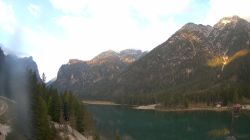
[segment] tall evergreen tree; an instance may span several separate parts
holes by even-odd
[[[62,102],[60,97],[57,92],[56,93],[52,93],[51,97],[52,95],[49,105],[49,113],[51,117],[52,121],[59,122],[60,117],[62,110]]]
[[[78,105],[78,108],[76,112],[76,120],[77,128],[76,126],[77,130],[81,133],[84,133],[84,126],[85,128],[84,119],[84,114],[83,110],[84,112],[82,105],[80,105],[82,104]]]
[[[44,72],[42,75],[42,79],[43,83],[46,83],[46,77]]]
[[[33,118],[33,122],[34,136],[36,140],[50,140],[51,138],[51,132],[49,124],[47,108],[45,101],[41,98],[43,97],[37,97],[36,100],[37,103],[33,106],[33,114],[34,112]]]

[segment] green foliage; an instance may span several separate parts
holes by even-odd
[[[79,132],[84,133],[84,112],[82,111],[84,111],[82,106],[81,105],[79,106],[78,107],[76,111],[76,127]]]
[[[61,124],[69,125],[83,134],[94,135],[93,131],[91,115],[88,112],[81,101],[77,98],[70,92],[66,92],[62,94],[58,93],[57,90],[52,89],[45,86],[45,84],[38,81],[34,72],[30,71],[27,73],[28,79],[29,89],[29,93],[28,95],[30,100],[29,104],[30,108],[27,112],[30,113],[30,123],[24,124],[23,118],[21,118],[13,124],[13,131],[7,139],[22,139],[45,140],[53,140],[58,138],[57,131],[55,127],[51,121]],[[20,126],[21,125],[27,125],[27,128],[31,128],[29,132],[24,132]],[[20,109],[17,105],[16,110]]]
[[[49,125],[48,116],[47,107],[45,102],[42,97],[37,97],[35,101],[36,101],[36,104],[34,104],[33,109],[33,120],[34,136],[36,140],[47,140],[51,139],[51,130]]]
[[[201,90],[189,90],[189,89],[182,86],[173,90],[164,90],[160,92],[152,94],[139,94],[123,96],[118,98],[113,101],[115,101],[122,104],[143,105],[148,104],[155,104],[159,103],[163,105],[164,107],[177,108],[187,108],[192,104],[205,104],[208,106],[212,106],[216,104],[218,102],[222,102],[223,104],[221,105],[229,105],[237,103],[243,104],[247,104],[250,103],[250,88],[249,83],[241,82],[236,82],[220,81],[222,82],[218,83],[214,86],[210,86],[205,89]],[[192,86],[189,87],[192,89]]]
[[[59,122],[61,113],[62,111],[62,103],[61,98],[57,92],[55,91],[56,92],[52,92],[51,95],[49,102],[49,114],[51,117],[52,121]]]

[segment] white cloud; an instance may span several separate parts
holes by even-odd
[[[16,19],[13,8],[12,7],[12,6],[7,4],[1,0],[0,1],[0,29],[1,29],[8,32],[9,33],[13,34],[15,29],[16,23]]]
[[[185,10],[188,5],[189,0],[186,0],[181,3],[161,0],[148,2],[140,0],[139,1],[129,0],[124,1],[110,0],[100,1],[96,0],[86,1],[74,0],[77,2],[67,1],[65,0],[61,1],[51,0],[51,1],[55,8],[62,10],[65,14],[55,19],[55,23],[60,26],[63,30],[65,37],[63,40],[58,38],[53,41],[48,40],[54,37],[44,37],[40,36],[36,39],[45,38],[46,41],[41,42],[53,42],[46,44],[41,43],[45,46],[51,46],[52,50],[49,52],[58,52],[60,53],[46,55],[46,57],[55,55],[60,58],[46,61],[38,60],[39,65],[46,71],[50,71],[51,67],[57,66],[67,62],[68,59],[72,58],[76,58],[84,60],[88,60],[97,55],[97,54],[110,49],[117,51],[129,48],[132,48],[146,50],[150,50],[163,42],[181,26],[175,22],[174,18],[170,17],[163,20],[159,19],[160,16],[166,14],[176,14]],[[133,16],[134,12],[130,10],[133,8],[142,18],[146,18],[147,20],[142,22],[148,22],[146,27],[140,27]],[[86,8],[94,14],[90,17],[82,16],[82,13],[86,12]],[[45,68],[47,63],[51,63],[49,68]],[[35,39],[29,39],[34,40],[34,44],[39,41]],[[52,78],[50,74],[47,79]],[[61,61],[59,62],[51,62],[53,61]],[[45,60],[47,58],[40,58]],[[56,72],[50,72],[54,74]]]
[[[86,7],[87,9],[88,0],[50,0],[51,4],[57,9],[63,11],[65,13],[80,14],[83,12]]]
[[[150,20],[157,20],[158,17],[162,15],[168,15],[177,14],[185,11],[186,10],[191,1],[189,0],[182,0],[181,2],[177,0],[136,0],[134,1],[130,1],[132,2],[132,6],[141,13],[141,15],[145,16],[146,17]]]
[[[47,77],[47,81],[55,77],[61,65],[67,62],[68,57],[69,59],[68,47],[64,45],[63,39],[55,36],[52,36],[49,32],[42,28],[37,28],[23,27],[22,32],[23,30],[23,39],[24,45],[25,47],[23,51],[27,52],[30,56],[31,54],[38,65],[38,66],[40,74],[45,73]]]
[[[210,0],[209,4],[210,6],[209,10],[208,11],[206,17],[205,15],[205,19],[204,23],[206,24],[213,25],[219,21],[222,17],[229,16],[237,15],[250,21],[250,14],[249,10],[250,2],[249,0]]]
[[[72,54],[76,55],[75,57],[83,56],[83,53],[89,52],[85,54],[86,58],[91,58],[99,52],[111,49],[118,51],[128,48],[135,48],[145,50],[150,50],[158,45],[164,41],[180,27],[175,21],[171,18],[164,22],[152,21],[148,27],[143,29],[139,28],[135,21],[134,21],[129,17],[129,13],[127,16],[122,16],[122,18],[119,18],[119,13],[118,15],[108,16],[101,16],[89,19],[87,18],[76,16],[77,17],[68,16],[64,16],[58,19],[57,23],[63,28],[67,36],[65,42],[72,48]],[[73,48],[78,48],[74,50]]]
[[[29,4],[27,7],[27,9],[30,13],[32,15],[35,17],[36,17],[40,14],[41,10],[39,6],[34,4]]]
[[[54,7],[62,12],[60,17],[54,17],[55,24],[60,26],[63,30],[59,33],[53,33],[44,27],[37,28],[37,26],[22,27],[22,42],[25,47],[21,50],[31,55],[38,64],[40,73],[45,72],[48,80],[55,77],[60,66],[65,63],[71,58],[76,58],[84,60],[88,60],[97,55],[97,54],[110,49],[117,51],[129,48],[132,48],[146,50],[150,50],[163,42],[181,26],[170,16],[185,11],[189,3],[189,0],[184,0],[182,3],[165,0],[146,1],[140,0],[124,0],[120,1],[116,0],[50,0],[50,1]],[[3,18],[5,25],[10,25],[11,22],[16,23],[14,12],[11,6],[0,1],[0,22]],[[30,3],[26,8],[33,16],[37,17],[42,12],[39,6]],[[159,18],[167,14],[169,17],[163,20]],[[145,19],[142,23],[138,24],[139,19]],[[87,12],[91,13],[91,16],[86,16]],[[141,24],[145,24],[147,25],[141,28]],[[139,14],[136,16],[133,14]],[[12,15],[7,17],[6,15]]]
[[[110,11],[115,12],[119,12],[125,8],[128,10],[128,7],[133,8],[138,11],[141,15],[146,17],[150,19],[151,20],[156,18],[160,15],[169,15],[183,12],[183,11],[187,10],[187,6],[191,3],[191,0],[182,0],[181,2],[176,0],[146,0],[148,1],[142,0],[104,0],[106,1],[98,0],[50,0],[51,4],[57,9],[62,11],[63,12],[69,14],[75,14],[80,15],[84,13],[85,12],[92,11],[98,13],[106,12]],[[118,11],[113,11],[111,10],[115,9]]]
[[[189,0],[184,0],[182,3],[165,0],[152,1],[148,2],[149,1],[136,0],[138,1],[130,0],[123,1],[111,0],[102,1],[94,0],[88,1],[84,0],[85,7],[87,5],[89,9],[93,12],[94,16],[86,18],[84,16],[74,15],[68,15],[58,18],[57,22],[65,31],[68,37],[69,44],[74,44],[80,47],[88,47],[88,51],[93,50],[93,52],[99,52],[104,50],[109,49],[119,50],[127,48],[135,48],[151,50],[152,48],[166,40],[171,34],[178,29],[179,25],[174,22],[173,18],[169,18],[164,21],[160,20],[159,16],[166,14],[171,14],[178,13],[186,9],[189,3]],[[149,22],[149,25],[145,28],[141,29],[136,22],[132,17],[133,13],[131,12],[131,8],[135,9],[143,18],[147,18],[147,21],[143,22]],[[65,6],[61,6],[61,10],[66,11],[73,7],[62,4]],[[81,11],[80,5],[77,11]]]

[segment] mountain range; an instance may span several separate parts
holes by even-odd
[[[102,53],[95,57],[89,61],[85,61],[74,59],[70,59],[68,63],[61,66],[58,73],[55,81],[50,84],[55,87],[61,91],[68,90],[72,91],[76,94],[86,96],[91,96],[95,90],[98,84],[99,90],[100,87],[105,85],[111,81],[119,74],[135,61],[144,56],[148,52],[143,52],[140,50],[128,49],[122,51],[118,53],[114,51],[110,50]]]
[[[137,50],[126,50],[119,53],[112,51],[108,51],[101,54],[89,61],[84,61],[72,59],[68,64],[63,65],[59,70],[56,81],[51,85],[61,90],[71,90],[81,97],[95,99],[110,99],[121,102],[125,102],[126,98],[130,100],[141,99],[141,103],[152,103],[159,99],[163,96],[171,94],[206,94],[210,92],[225,88],[226,86],[238,84],[239,87],[249,85],[250,81],[250,23],[247,21],[237,16],[223,18],[213,26],[190,23],[188,23],[174,33],[171,37],[148,53]]]

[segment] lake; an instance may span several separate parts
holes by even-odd
[[[250,140],[250,114],[242,113],[240,117],[235,119],[233,125],[231,118],[231,112],[198,111],[188,112],[164,112],[144,110],[136,110],[128,107],[120,106],[91,105],[90,105],[87,105],[87,107],[92,114],[96,128],[100,135],[104,137],[103,139],[110,140],[114,140],[115,133],[119,133],[123,140],[225,140],[225,135],[229,133],[232,124],[234,133],[234,134],[238,140]]]

